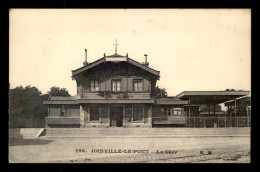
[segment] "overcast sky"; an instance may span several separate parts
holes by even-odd
[[[144,54],[148,54],[148,60],[151,68],[160,71],[160,79],[157,85],[166,89],[169,96],[174,96],[183,91],[203,91],[224,90],[228,88],[241,89],[250,91],[251,83],[251,12],[245,9],[241,10],[158,10],[151,9],[141,10],[116,10],[112,9],[98,10],[57,10],[51,9],[45,10],[35,9],[11,9],[10,14],[10,87],[31,85],[36,87],[44,94],[53,86],[66,88],[71,95],[76,95],[76,81],[71,78],[71,71],[83,66],[85,55],[84,48],[88,49],[88,63],[103,57],[104,53],[111,55],[115,53],[114,41],[118,38],[118,54],[125,56],[127,52],[129,57],[139,62],[144,62]]]

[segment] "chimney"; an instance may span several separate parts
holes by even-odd
[[[88,65],[87,58],[87,49],[85,49],[85,61],[83,63],[84,66]]]
[[[145,58],[145,62],[143,64],[148,67],[149,65],[149,63],[147,61],[147,56],[149,55],[145,54],[144,53]]]

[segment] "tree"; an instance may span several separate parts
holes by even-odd
[[[9,94],[9,127],[13,128],[14,127],[22,128],[23,127],[44,127],[44,117],[47,112],[47,107],[43,104],[43,100],[45,100],[47,96],[43,97],[42,98],[41,92],[35,87],[33,87],[29,85],[24,88],[21,86],[14,88],[15,89],[10,89]]]
[[[35,87],[29,85],[25,87],[21,86],[9,90],[9,127],[11,128],[38,127],[44,127],[44,119],[47,113],[48,109],[46,105],[43,105],[43,101],[48,100],[49,96],[70,96],[68,92],[65,88],[53,87],[51,88],[50,92],[47,93],[49,94],[43,94]]]
[[[151,95],[152,93],[152,97],[157,98],[167,97],[167,92],[165,88],[159,88],[157,85],[154,90],[153,88]]]
[[[47,94],[50,96],[63,96],[67,97],[71,96],[68,92],[66,88],[61,88],[53,86],[54,87],[51,87],[49,92]]]
[[[224,91],[245,91],[242,89],[237,90],[235,89],[227,89]]]

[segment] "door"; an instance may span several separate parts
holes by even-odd
[[[113,127],[122,127],[123,123],[123,107],[121,106],[110,106],[110,126]]]

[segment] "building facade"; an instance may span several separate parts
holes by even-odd
[[[179,100],[177,104],[178,109],[174,111],[170,104],[166,107],[161,106],[161,108],[156,106],[156,101],[151,95],[157,81],[160,77],[160,72],[149,67],[149,63],[147,61],[147,55],[145,55],[145,63],[140,63],[128,57],[128,55],[124,56],[119,55],[116,53],[113,55],[103,57],[92,63],[87,63],[87,51],[84,64],[83,62],[83,67],[72,71],[72,79],[76,81],[77,85],[77,95],[72,97],[50,97],[48,101],[44,101],[44,104],[48,105],[48,116],[45,121],[46,127],[126,127],[152,127],[153,108],[167,116],[179,116],[184,115],[182,103],[186,104],[186,101]],[[165,109],[170,109],[169,113],[165,114]]]

